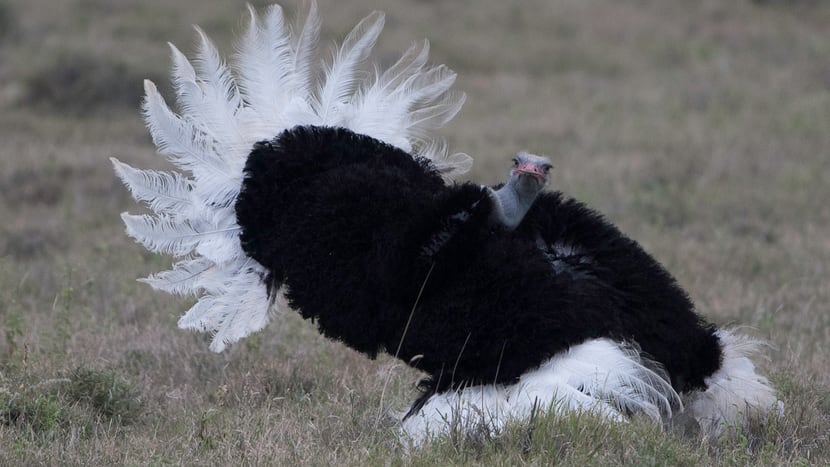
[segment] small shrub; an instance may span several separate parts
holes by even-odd
[[[211,426],[214,422],[217,416],[216,412],[210,410],[203,413],[199,420],[197,435],[201,448],[208,450],[214,450],[217,446],[217,439],[214,432],[215,430],[211,429]]]
[[[40,394],[32,396],[17,394],[7,394],[0,397],[0,424],[28,429],[36,433],[46,433],[57,429],[65,420],[63,407],[58,397],[54,395],[44,395]]]
[[[276,371],[272,371],[266,374],[263,383],[263,391],[266,396],[271,397],[282,397],[291,400],[300,400],[305,398],[317,388],[317,382],[312,378],[304,374],[295,367],[292,367],[288,375]]]
[[[125,63],[115,60],[110,61],[78,52],[58,54],[46,64],[37,68],[25,79],[27,92],[24,103],[39,108],[72,115],[83,115],[104,110],[137,108],[141,101],[143,75],[134,71]]]
[[[2,2],[0,5],[0,43],[9,38],[14,33],[15,27],[14,15],[11,7],[7,2]]]
[[[87,404],[97,411],[101,415],[118,421],[123,424],[128,424],[134,422],[141,416],[143,409],[143,404],[139,397],[139,392],[133,388],[129,382],[117,376],[115,372],[110,370],[99,370],[78,368],[71,375],[67,390],[67,397],[73,400]]]
[[[7,353],[3,358],[12,358],[18,348],[18,338],[23,337],[23,318],[17,309],[11,309],[4,303],[0,301],[0,309],[5,315],[5,319],[3,323],[4,327],[4,331]]]

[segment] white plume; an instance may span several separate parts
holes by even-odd
[[[640,413],[659,422],[670,417],[674,411],[683,409],[680,398],[665,378],[653,369],[657,365],[643,359],[634,348],[607,339],[594,339],[572,347],[568,351],[559,353],[534,370],[527,372],[514,385],[492,385],[476,386],[433,395],[419,412],[405,420],[402,426],[403,439],[417,445],[432,437],[444,435],[455,429],[466,431],[483,427],[494,432],[502,430],[509,421],[528,419],[533,410],[564,412],[574,411],[589,412],[613,421],[624,422],[628,413]]]
[[[267,325],[271,300],[264,282],[267,270],[243,254],[234,207],[242,184],[245,161],[255,142],[275,138],[279,133],[294,126],[312,124],[344,127],[395,145],[417,157],[429,159],[446,180],[468,171],[472,159],[464,154],[448,155],[445,143],[429,133],[455,116],[464,101],[464,94],[449,91],[456,75],[445,67],[427,66],[428,48],[426,41],[409,49],[397,63],[384,72],[365,66],[383,26],[385,16],[377,11],[364,18],[347,36],[326,64],[318,60],[320,24],[316,2],[309,1],[292,32],[279,5],[268,8],[261,17],[249,6],[250,20],[229,66],[203,31],[197,28],[199,41],[193,62],[171,44],[172,82],[176,100],[175,110],[170,108],[152,81],[145,81],[144,118],[156,147],[179,171],[168,172],[136,169],[112,158],[115,171],[136,200],[146,204],[154,215],[121,214],[130,236],[150,250],[180,258],[169,271],[159,272],[142,280],[154,288],[176,294],[197,296],[199,301],[180,319],[179,327],[214,333],[211,349],[217,351]]]

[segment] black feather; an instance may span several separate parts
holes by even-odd
[[[591,338],[605,337],[635,342],[666,369],[677,391],[704,387],[704,378],[718,369],[722,353],[713,327],[698,317],[690,300],[669,273],[633,241],[591,209],[558,193],[542,193],[517,229],[511,231],[488,222],[493,206],[486,188],[468,183],[446,185],[429,163],[372,138],[339,128],[297,127],[256,146],[248,158],[242,190],[235,206],[244,250],[270,271],[270,283],[286,284],[289,303],[305,317],[317,323],[322,333],[372,357],[384,350],[407,362],[422,354],[413,364],[427,373],[426,394],[463,385],[494,382],[511,383],[558,352]],[[572,252],[563,254],[558,245],[566,245]]]

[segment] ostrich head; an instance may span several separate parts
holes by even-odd
[[[521,151],[513,159],[513,167],[510,172],[510,177],[503,187],[497,190],[490,190],[495,205],[491,220],[508,228],[512,229],[518,226],[542,189],[547,183],[549,172],[553,166],[548,158]]]
[[[514,189],[518,192],[524,193],[534,199],[547,182],[549,171],[553,166],[547,157],[539,156],[522,151],[520,152],[512,159],[513,165],[507,185],[512,185]]]

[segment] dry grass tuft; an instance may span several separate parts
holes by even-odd
[[[141,417],[143,409],[140,393],[130,382],[117,376],[116,372],[109,370],[96,370],[85,368],[78,368],[70,375],[66,390],[66,396],[69,401],[87,404],[95,413],[123,424],[133,423]]]

